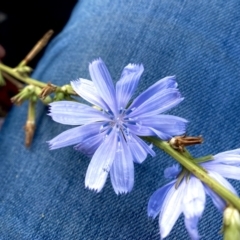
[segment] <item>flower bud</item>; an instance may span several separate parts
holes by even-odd
[[[21,74],[27,74],[31,73],[33,69],[31,67],[27,66],[20,66],[16,68],[16,71]]]
[[[54,98],[54,101],[60,101],[64,99],[65,97],[64,93],[62,92],[57,92]]]
[[[43,99],[40,100],[45,104],[48,104],[52,102],[53,101],[51,97],[49,96],[48,96]]]
[[[38,99],[39,98],[35,95],[34,94],[31,98],[31,101],[36,102]]]
[[[71,85],[68,84],[63,86],[62,85],[61,89],[63,92],[68,93],[68,94],[72,92],[73,90],[71,86]]]
[[[39,96],[42,90],[40,87],[35,86],[35,90],[34,93],[38,96]]]
[[[33,85],[29,85],[27,86],[21,90],[18,94],[11,98],[11,100],[14,104],[19,105],[20,105],[24,102],[23,101],[30,99],[33,95],[35,90],[35,87]]]
[[[231,206],[229,206],[224,210],[223,217],[223,224],[224,240],[239,240],[240,238],[240,215],[238,211],[238,210]]]

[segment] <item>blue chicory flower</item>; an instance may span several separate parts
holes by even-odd
[[[129,64],[124,69],[120,79],[117,83],[115,88],[111,77],[105,64],[101,59],[97,59],[89,65],[89,69],[92,80],[80,79],[70,83],[77,94],[95,106],[95,107],[72,101],[63,101],[55,102],[50,104],[50,115],[54,121],[64,124],[73,125],[81,125],[64,132],[49,141],[50,149],[55,149],[71,145],[75,145],[75,149],[80,151],[92,157],[91,161],[87,170],[85,181],[85,186],[98,192],[103,188],[109,172],[114,190],[117,194],[131,192],[134,181],[134,169],[133,162],[142,163],[148,154],[155,155],[151,145],[149,146],[138,136],[157,136],[164,140],[169,140],[172,136],[184,134],[187,121],[179,117],[168,115],[161,115],[161,113],[166,111],[177,105],[183,100],[177,88],[177,84],[174,76],[163,78],[150,87],[140,95],[129,105],[129,102],[137,86],[144,69],[142,65]]]
[[[197,240],[200,238],[197,227],[199,219],[201,218],[205,206],[206,198],[206,194],[211,197],[214,204],[222,213],[226,206],[226,202],[207,186],[194,176],[191,174],[190,179],[186,176],[176,190],[175,186],[177,179],[176,179],[154,192],[152,196],[150,197],[148,205],[148,216],[155,218],[160,212],[159,219],[159,223],[161,238],[167,237],[179,216],[182,212],[185,217],[185,226],[192,240]],[[237,149],[220,153],[214,156],[213,160],[199,164],[207,170],[208,174],[230,191],[237,195],[236,189],[223,177],[240,180],[240,149]],[[164,173],[165,177],[170,178],[168,177],[176,178],[181,170],[178,164],[166,169]]]

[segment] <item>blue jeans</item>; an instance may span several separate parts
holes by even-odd
[[[188,135],[202,135],[206,141],[201,145],[190,148],[194,156],[198,157],[240,147],[239,135],[240,131],[240,29],[239,0],[220,0],[200,1],[182,0],[116,1],[104,0],[100,1],[82,0],[76,6],[68,23],[62,32],[51,42],[33,75],[34,78],[60,85],[66,84],[80,77],[89,79],[88,63],[99,56],[104,60],[114,80],[118,80],[124,66],[130,63],[143,63],[145,70],[140,82],[139,93],[161,78],[168,75],[177,75],[180,90],[185,99],[180,105],[172,110],[171,114],[189,119]],[[113,191],[109,179],[102,192],[97,194],[84,188],[84,178],[90,159],[69,147],[59,150],[49,151],[46,141],[70,127],[53,122],[47,115],[47,108],[40,103],[37,107],[37,128],[31,149],[24,148],[24,132],[22,128],[26,119],[27,103],[20,107],[14,107],[5,122],[0,135],[0,240],[38,239],[55,240],[61,239],[68,240],[80,239],[85,240],[120,240],[124,239],[131,240],[159,239],[158,219],[150,220],[147,216],[147,205],[150,194],[168,181],[163,178],[163,170],[174,163],[172,159],[156,148],[157,157],[148,157],[142,165],[135,165],[135,186],[129,195],[117,196]],[[222,216],[208,199],[204,214],[199,224],[200,234],[204,240],[223,238],[220,234]],[[189,239],[181,217],[166,240],[181,239]],[[240,184],[234,182],[235,189],[240,190]]]

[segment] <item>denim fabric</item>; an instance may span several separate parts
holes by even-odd
[[[202,135],[206,141],[200,146],[191,147],[190,151],[197,157],[240,147],[239,135],[240,129],[240,59],[240,5],[239,0],[214,0],[204,1],[178,0],[118,1],[104,0],[100,1],[83,0],[77,4],[65,29],[52,41],[32,77],[60,85],[66,84],[71,80],[81,77],[89,79],[88,63],[99,56],[105,61],[114,80],[118,79],[124,66],[130,63],[144,63],[145,70],[137,94],[164,76],[175,74],[178,79],[179,87],[186,100],[169,113],[183,117],[190,121],[188,131],[188,135]],[[147,217],[147,205],[150,195],[158,188],[167,182],[162,175],[164,169],[174,163],[172,159],[156,148],[157,157],[148,157],[142,165],[135,164],[135,183],[133,191],[127,195],[118,196],[114,193],[109,178],[102,192],[98,194],[84,188],[84,178],[90,159],[68,147],[64,149],[49,151],[46,142],[69,127],[54,122],[47,115],[47,108],[38,104],[37,129],[31,149],[24,148],[24,133],[22,129],[26,119],[27,105],[13,108],[0,133],[0,240],[27,239],[55,240],[59,239],[70,240],[80,239],[85,240],[132,240],[159,239],[158,219],[152,220]],[[223,238],[220,234],[221,224],[221,216],[209,199],[204,214],[199,224],[200,234],[204,240]],[[182,216],[177,222],[167,240],[179,240],[188,239]],[[240,184],[233,182],[234,186],[240,193]]]

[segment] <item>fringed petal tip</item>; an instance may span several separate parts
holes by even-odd
[[[76,78],[78,79],[74,79],[69,82],[72,83],[72,82],[75,83],[81,82],[81,79],[83,78]]]
[[[172,122],[172,124],[168,126],[166,124],[166,129],[165,131],[169,133],[172,136],[170,137],[182,135],[186,133],[187,126],[189,122],[189,121],[183,118],[177,117],[172,115],[174,121],[174,119],[175,117],[175,120],[175,121]]]
[[[74,88],[75,88],[81,85],[83,83],[87,83],[85,82],[89,83],[88,82],[92,83],[92,81],[87,79],[82,78],[78,78],[78,79],[71,80],[70,83],[73,89]]]
[[[47,141],[47,142],[49,149],[49,150],[53,150],[61,148],[61,146],[57,146],[57,144],[55,144],[55,142],[51,140],[49,141]]]
[[[49,150],[54,150],[54,142],[53,144],[52,140],[46,141],[47,145],[48,143]]]
[[[185,122],[183,118],[182,122],[180,122],[176,123],[177,127],[178,127],[178,131],[179,131],[178,135],[182,135],[186,133],[187,126],[189,122],[190,121],[185,120]]]
[[[163,78],[158,81],[160,84],[161,80],[162,82],[166,82],[167,87],[168,86],[167,88],[177,88],[178,86],[176,75],[170,75],[172,76],[167,76]]]
[[[49,145],[49,150],[53,150],[58,149],[53,146]]]
[[[51,108],[53,106],[54,102],[52,102],[48,104],[49,108]]]
[[[138,72],[139,76],[140,75],[143,73],[144,69],[144,68],[143,64],[135,64],[129,63],[124,69],[125,72],[126,70],[128,74],[132,72]]]
[[[79,79],[71,80],[70,83],[72,87],[73,89],[75,85],[76,84],[81,84],[81,78],[77,78]]]
[[[162,79],[167,79],[168,81],[172,80],[170,81],[175,81],[177,84],[176,80],[177,82],[176,75],[169,75],[171,76],[167,76]]]
[[[126,195],[132,191],[130,190],[128,191],[124,190],[120,191],[122,190],[115,190],[114,188],[114,192],[118,195]]]
[[[129,68],[129,69],[137,67],[142,68],[143,68],[143,64],[142,63],[138,64],[133,63],[129,63],[125,68]]]
[[[52,112],[52,105],[49,105],[48,112],[46,115],[51,117],[52,115],[51,116]]]
[[[103,188],[99,189],[85,185],[85,189],[87,189],[93,191],[95,193],[99,193],[102,189]]]
[[[64,110],[66,101],[58,101],[54,102],[48,104],[48,109],[49,113],[46,115],[50,115],[49,114],[54,112],[55,111]]]
[[[125,188],[124,188],[120,186],[118,189],[112,182],[112,185],[115,193],[118,195],[125,195],[131,192],[133,188],[133,185],[128,187],[127,185]]]
[[[99,57],[93,60],[94,61],[89,62],[89,64],[102,63],[104,63],[105,64],[101,58]]]

